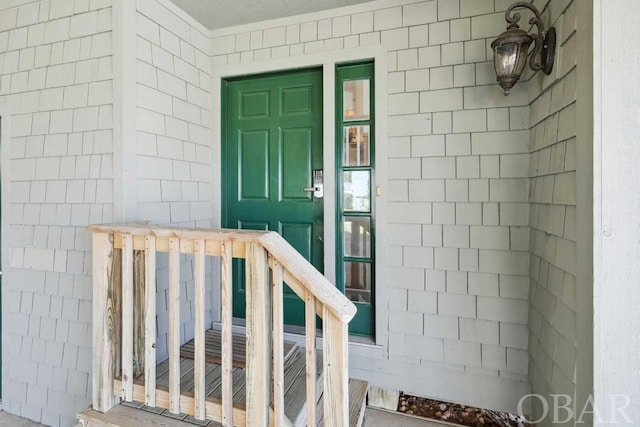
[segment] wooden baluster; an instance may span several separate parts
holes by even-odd
[[[93,283],[93,394],[93,409],[105,413],[118,403],[118,399],[114,396],[113,383],[114,367],[116,355],[116,344],[113,333],[115,318],[118,314],[118,307],[113,306],[109,296],[112,292],[113,282],[113,262],[114,258],[113,235],[105,233],[94,233],[92,241]]]
[[[131,235],[126,234],[122,236],[122,387],[122,396],[124,400],[129,402],[133,400],[133,357],[134,323],[134,300],[133,267],[133,243]]]
[[[154,236],[147,236],[145,239],[145,311],[144,315],[145,345],[145,404],[150,406],[155,407],[156,403],[156,240]]]
[[[133,294],[134,304],[134,327],[133,340],[134,344],[133,349],[133,376],[134,382],[143,378],[145,367],[145,339],[146,335],[145,328],[145,314],[146,288],[145,281],[146,277],[145,268],[145,255],[143,250],[136,250],[136,242],[134,236],[133,245],[134,249],[133,254],[133,272],[134,290]]]
[[[273,399],[274,405],[274,426],[285,426],[284,403],[284,325],[283,313],[284,309],[283,280],[283,266],[278,262],[273,260],[272,270],[273,292],[273,356],[273,363],[274,395]]]
[[[305,328],[306,350],[306,383],[307,405],[307,425],[312,426],[316,426],[316,404],[317,400],[316,393],[316,380],[317,376],[316,367],[316,303],[315,298],[311,292],[307,290],[305,292]]]
[[[222,242],[221,252],[222,254],[221,264],[222,280],[222,296],[221,294],[222,308],[221,318],[222,324],[222,346],[221,350],[222,368],[222,424],[226,427],[233,427],[234,423],[233,414],[233,385],[232,380],[233,364],[233,339],[232,335],[233,289],[232,264],[233,258],[233,242],[229,240]]]
[[[182,411],[180,411],[180,242],[179,238],[169,238],[169,302],[168,300],[169,319],[168,350],[169,354],[169,409],[171,413],[178,414]]]
[[[194,359],[194,415],[196,419],[205,420],[205,399],[206,395],[205,386],[205,283],[205,240],[195,240],[194,245],[195,304]]]
[[[270,385],[271,374],[270,369],[271,357],[270,346],[271,340],[270,315],[271,303],[271,287],[269,283],[269,271],[266,251],[259,243],[247,243],[246,248],[246,271],[247,285],[246,322],[247,346],[246,395],[247,427],[267,427],[269,422]]]
[[[348,382],[348,324],[343,322],[332,313],[326,305],[323,310],[323,322],[324,352],[323,356],[324,370],[324,419],[325,425],[336,427],[348,427],[349,423]]]
[[[112,340],[114,340],[114,378],[122,375],[122,295],[123,291],[122,286],[122,249],[115,249],[115,245],[119,242],[121,247],[122,238],[114,234],[113,239],[114,248],[113,255],[112,271],[110,279],[110,284],[109,303],[113,312],[109,333],[112,334]],[[117,391],[114,387],[114,392],[120,394],[119,398],[121,398],[122,386]]]

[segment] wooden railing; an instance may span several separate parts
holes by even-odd
[[[168,409],[173,413],[186,413],[201,419],[212,419],[226,426],[285,426],[289,424],[284,413],[283,289],[285,282],[305,303],[307,424],[314,427],[319,416],[316,412],[316,314],[323,321],[324,421],[326,426],[348,426],[348,323],[356,313],[355,306],[278,234],[273,232],[195,229],[162,227],[143,224],[90,225],[87,229],[93,233],[93,408],[104,413],[121,401],[140,401],[150,406]],[[208,256],[221,257],[222,400],[207,397],[205,386],[205,264]],[[233,404],[232,363],[232,258],[244,258],[246,262],[246,408]],[[180,254],[192,254],[194,258],[195,297],[194,358],[194,392],[180,392]],[[169,388],[156,386],[156,253],[169,253],[168,326]]]

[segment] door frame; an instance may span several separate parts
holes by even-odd
[[[377,215],[376,226],[378,236],[375,243],[376,255],[375,282],[379,284],[376,288],[375,344],[386,347],[388,331],[388,311],[383,307],[387,307],[388,295],[386,288],[387,280],[388,250],[386,186],[387,182],[387,149],[386,145],[387,125],[387,93],[388,53],[383,46],[372,46],[267,60],[241,64],[212,65],[211,76],[211,108],[212,174],[212,227],[220,227],[222,216],[222,163],[223,99],[223,80],[251,75],[256,75],[315,67],[322,68],[323,78],[323,160],[325,190],[324,199],[324,275],[334,284],[336,276],[336,211],[335,118],[336,99],[335,94],[336,74],[336,65],[340,63],[373,60],[375,64],[375,108],[378,113],[376,118],[375,131],[378,136],[375,141],[376,158],[375,162],[377,181],[383,196],[375,198]],[[216,290],[214,296],[214,320],[220,321],[220,290]]]

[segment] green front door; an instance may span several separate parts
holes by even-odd
[[[225,82],[223,156],[223,226],[230,228],[269,230],[277,231],[296,249],[319,270],[323,272],[323,199],[306,190],[313,185],[314,171],[322,171],[322,70],[306,70],[281,74],[239,79]],[[234,266],[234,283],[233,308],[235,317],[245,317],[245,282],[244,263],[238,260]],[[285,291],[285,303],[284,320],[287,325],[304,325],[304,304],[288,287]]]

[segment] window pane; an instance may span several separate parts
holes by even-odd
[[[343,121],[362,120],[368,120],[370,117],[370,80],[368,79],[348,81],[343,83]]]
[[[344,166],[367,166],[370,164],[369,155],[369,125],[364,126],[350,126],[344,127],[343,136]]]
[[[347,211],[370,212],[370,171],[344,171],[344,210]]]
[[[369,258],[371,253],[370,249],[371,245],[371,234],[370,217],[345,217],[344,222],[344,255],[348,257],[360,257]]]
[[[349,299],[355,302],[371,303],[371,264],[352,262],[345,262],[345,293]]]

